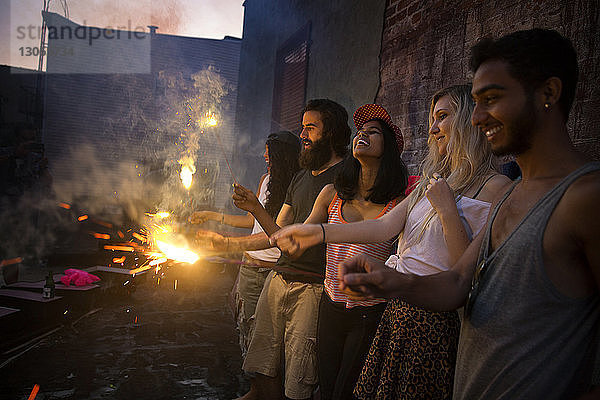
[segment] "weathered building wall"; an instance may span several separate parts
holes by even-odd
[[[380,78],[381,85],[377,95],[377,102],[387,107],[402,130],[405,138],[404,158],[412,173],[416,172],[426,149],[428,100],[437,89],[453,84],[469,82],[472,77],[468,67],[470,47],[481,38],[489,35],[496,37],[518,30],[537,27],[554,29],[571,39],[578,54],[580,77],[577,94],[568,125],[575,145],[581,150],[596,159],[600,159],[600,137],[597,128],[600,123],[600,87],[597,82],[600,71],[600,7],[597,1],[568,2],[557,0],[519,1],[515,0],[477,1],[471,0],[455,1],[387,0],[382,44]]]
[[[291,35],[311,21],[311,27],[306,88],[306,99],[326,97],[338,102],[346,107],[350,116],[357,107],[365,103],[374,101],[379,83],[379,59],[385,0],[352,2],[337,0],[325,2],[313,0],[246,0],[242,46],[241,50],[236,119],[236,131],[239,136],[236,170],[245,171],[245,176],[240,178],[245,185],[255,186],[259,177],[265,170],[262,154],[266,137],[271,130],[271,124],[276,51]]]
[[[49,50],[47,64],[47,88],[44,119],[44,139],[56,190],[64,201],[85,197],[98,197],[105,204],[104,197],[109,196],[122,203],[132,195],[153,206],[162,199],[183,200],[188,197],[201,206],[221,207],[229,202],[231,175],[226,166],[226,157],[230,160],[235,138],[233,134],[240,45],[240,39],[227,37],[221,40],[165,35],[154,32],[134,32],[145,39],[127,40],[103,39],[89,45],[87,40],[72,40],[49,36]],[[177,163],[185,154],[193,156],[196,170],[192,187],[186,192],[177,177],[181,166]],[[53,13],[45,13],[48,25],[60,33],[63,27],[84,28],[115,36],[115,31],[79,25]],[[172,176],[176,177],[178,191],[155,189]],[[205,127],[204,112],[217,114],[217,127]],[[111,60],[105,72],[97,72],[105,60]],[[130,32],[119,31],[122,38],[127,38]]]

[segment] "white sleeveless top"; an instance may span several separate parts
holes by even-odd
[[[276,247],[261,250],[245,251],[251,257],[263,261],[272,262],[276,262],[279,258],[281,254],[279,249]],[[267,195],[267,187],[269,180],[270,176],[268,173],[260,186],[259,191],[258,199],[260,204],[264,206],[266,201]],[[256,219],[255,219],[253,228],[251,234],[259,233],[264,232],[261,226]]]
[[[451,266],[449,252],[445,240],[442,225],[437,213],[430,222],[428,227],[421,235],[421,228],[422,222],[427,216],[432,207],[427,197],[423,196],[417,203],[407,217],[404,230],[399,239],[397,254],[390,256],[386,262],[387,266],[395,269],[399,272],[420,275],[429,275],[448,270]],[[462,196],[457,203],[459,215],[466,229],[469,239],[474,238],[485,225],[491,207],[491,203]]]

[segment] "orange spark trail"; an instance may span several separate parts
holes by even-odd
[[[133,252],[134,250],[134,248],[129,246],[117,246],[105,245],[103,248],[107,250],[115,250]]]
[[[144,237],[139,234],[135,232],[131,234],[133,235],[132,236],[141,241],[141,242],[145,242],[147,240]]]
[[[28,400],[32,400],[35,399],[40,388],[41,387],[37,384],[35,384],[30,395],[29,394]]]
[[[0,267],[6,266],[19,263],[22,262],[22,257],[15,257],[17,258],[7,259],[0,261]]]

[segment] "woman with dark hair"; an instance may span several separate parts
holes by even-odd
[[[325,186],[315,201],[312,211],[305,223],[320,223],[341,224],[379,218],[389,212],[403,197],[407,185],[408,173],[400,155],[403,145],[402,133],[392,122],[390,116],[382,106],[367,103],[354,112],[354,122],[358,131],[352,142],[352,153],[345,157],[342,168],[332,184]],[[331,243],[327,245],[324,291],[319,308],[317,343],[320,394],[322,399],[349,399],[385,307],[385,299],[376,299],[355,301],[339,290],[337,264],[343,260],[359,253],[367,253],[384,262],[391,252],[393,239],[375,244],[361,244]]]
[[[264,156],[267,166],[267,173],[261,177],[257,195],[258,201],[272,218],[276,218],[284,201],[288,185],[294,175],[300,168],[298,162],[300,150],[300,142],[297,136],[287,131],[269,134],[266,142]],[[250,251],[245,251],[243,261],[249,264],[259,265],[264,268],[240,266],[238,277],[233,289],[233,294],[235,301],[235,308],[242,358],[246,355],[253,331],[254,315],[257,302],[268,274],[280,256],[280,251],[274,247],[269,249]],[[190,217],[190,222],[198,224],[210,220],[216,221],[226,225],[243,228],[252,228],[252,234],[258,233],[264,230],[250,212],[245,215],[233,215],[208,211],[196,211]],[[249,399],[256,398],[256,388],[251,386],[250,390],[244,398]]]
[[[436,92],[431,99],[429,113],[428,152],[423,162],[421,177],[416,187],[394,210],[380,219],[345,225],[302,225],[287,227],[273,235],[272,239],[284,251],[297,252],[316,243],[331,242],[377,242],[399,237],[397,252],[384,263],[402,274],[431,275],[447,270],[458,260],[472,240],[485,225],[492,201],[510,180],[496,172],[494,157],[486,137],[471,124],[471,117],[474,107],[470,85],[455,85]],[[446,399],[451,398],[460,323],[457,311],[435,312],[393,298],[387,306],[370,348],[353,394],[357,399],[428,399]],[[365,299],[365,287],[353,286],[353,296]],[[340,275],[341,290],[348,289]]]

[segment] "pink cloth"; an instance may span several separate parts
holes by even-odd
[[[73,283],[76,286],[84,286],[100,280],[100,278],[94,275],[82,270],[74,269],[66,269],[65,272],[65,276],[62,276],[60,280],[64,285],[68,286]]]

